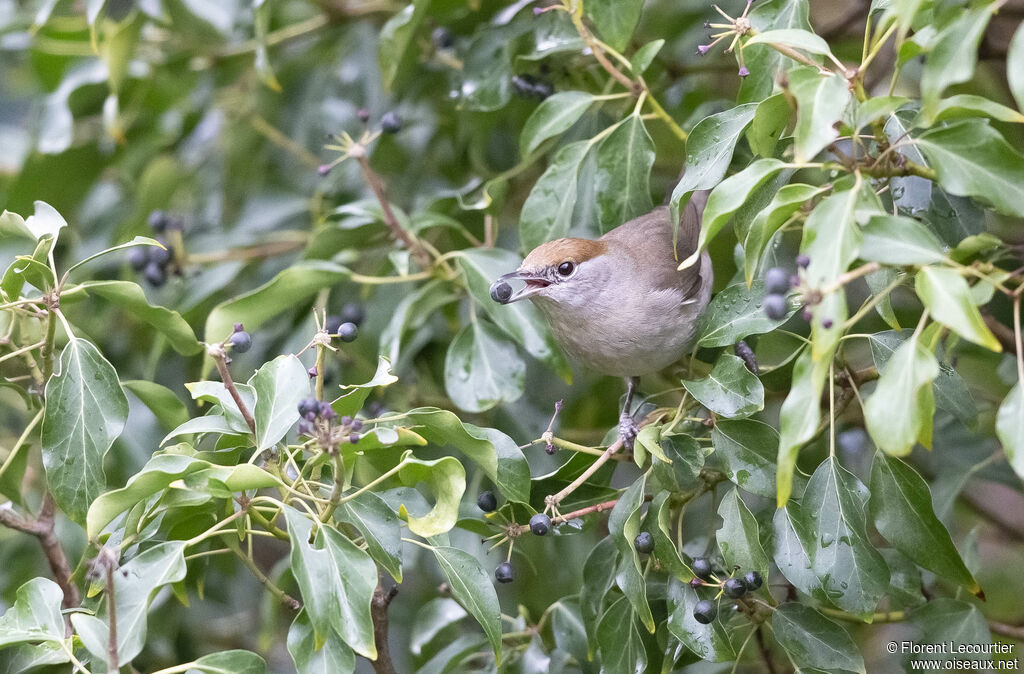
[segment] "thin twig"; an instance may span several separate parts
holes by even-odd
[[[561,515],[551,518],[552,524],[560,524],[576,518],[585,516],[597,512],[601,512],[612,509],[618,501],[618,498],[593,505]]]
[[[117,625],[116,596],[114,579],[115,575],[116,560],[108,560],[106,564],[106,593],[108,617],[109,621],[107,658],[108,674],[117,674],[119,670],[119,663]],[[107,549],[102,554],[114,554]]]
[[[587,481],[606,462],[623,447],[624,442],[621,437],[613,443],[582,473],[571,483],[556,494],[547,496],[545,500],[547,505],[557,508],[560,502]]]
[[[374,193],[382,209],[385,222],[395,236],[412,254],[424,269],[429,269],[431,265],[430,256],[400,224],[392,209],[385,193],[381,178],[370,166],[368,157],[363,153],[353,155],[357,161],[363,174],[364,178]]]
[[[224,385],[234,401],[251,432],[255,435],[256,431],[255,422],[251,412],[241,397],[234,382],[226,363],[226,358],[223,346],[220,344],[213,344],[208,346],[207,353],[213,358]]]
[[[10,528],[33,535],[39,540],[55,581],[62,590],[64,597],[62,604],[63,608],[75,608],[81,603],[81,596],[78,587],[71,580],[73,572],[54,530],[54,520],[56,505],[52,495],[46,491],[39,515],[34,519],[24,519],[9,508],[0,508],[0,523]]]

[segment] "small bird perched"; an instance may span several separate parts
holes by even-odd
[[[661,206],[614,229],[598,239],[564,238],[544,243],[529,253],[517,270],[499,277],[491,286],[491,298],[503,305],[528,298],[541,310],[563,350],[590,370],[627,379],[627,395],[620,423],[620,434],[630,447],[637,430],[629,412],[634,388],[640,376],[658,371],[679,360],[694,343],[696,323],[710,300],[713,270],[706,250],[698,263],[679,272],[677,264],[695,251],[707,193],[695,193],[681,215],[676,255],[673,251],[673,236],[668,207]],[[514,292],[508,281],[521,280],[526,286]]]

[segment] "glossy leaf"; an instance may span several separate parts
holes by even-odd
[[[122,382],[122,386],[136,397],[150,410],[165,429],[172,429],[189,420],[189,413],[184,404],[174,392],[165,387],[153,382],[142,380],[128,380]]]
[[[289,629],[287,637],[287,647],[299,674],[308,674],[349,673],[355,671],[355,654],[335,631],[329,631],[325,642],[317,648],[314,630],[307,612],[304,608],[296,616]]]
[[[735,488],[725,495],[720,503],[717,511],[723,522],[722,527],[717,530],[716,539],[727,568],[738,566],[743,573],[753,570],[758,571],[763,577],[767,577],[769,570],[769,561],[760,541],[758,524],[753,514],[740,498]]]
[[[582,91],[568,91],[556,93],[544,100],[534,111],[526,122],[520,135],[520,152],[523,157],[528,157],[547,140],[563,133],[580,119],[594,101],[593,95]]]
[[[435,536],[449,531],[455,524],[458,518],[459,504],[465,490],[465,470],[459,460],[449,456],[434,460],[421,460],[414,457],[407,451],[400,460],[399,478],[409,487],[422,482],[429,485],[435,500],[434,506],[423,516],[414,516],[409,513],[405,505],[401,505],[398,512],[399,516],[406,520],[410,531],[425,538]]]
[[[722,662],[736,659],[736,652],[730,639],[722,617],[709,624],[698,623],[692,614],[699,598],[692,588],[675,578],[669,578],[667,599],[669,612],[667,627],[670,634],[677,639],[688,649],[702,659],[711,662]]]
[[[788,316],[779,320],[770,319],[765,312],[763,303],[767,294],[763,281],[757,280],[748,287],[746,283],[738,283],[729,286],[716,295],[698,321],[698,346],[711,347],[729,346],[748,336],[766,333],[771,331],[788,320]]]
[[[759,378],[748,370],[743,360],[736,356],[727,353],[720,356],[708,377],[697,380],[682,380],[683,386],[696,400],[713,412],[727,418],[746,417],[764,408],[764,390]]]
[[[583,576],[580,594],[580,610],[589,640],[589,650],[592,655],[597,651],[597,630],[601,616],[604,614],[604,604],[605,596],[613,585],[620,555],[617,541],[610,535],[600,540],[589,553],[583,567]]]
[[[791,91],[797,103],[797,120],[794,130],[795,144],[794,142],[795,158],[798,163],[813,161],[814,157],[840,135],[833,125],[840,121],[851,96],[846,78],[838,74],[825,76],[819,73],[817,69],[809,67],[799,67],[789,73]]]
[[[264,450],[274,447],[292,428],[300,420],[297,408],[299,402],[310,395],[310,379],[306,369],[295,355],[282,355],[262,366],[249,381],[256,395],[256,403],[252,412],[256,426],[257,450]]]
[[[333,409],[341,416],[355,416],[362,408],[366,400],[375,389],[386,387],[398,381],[398,377],[393,373],[391,361],[383,356],[379,356],[376,371],[369,381],[363,384],[341,384],[342,395],[331,403]]]
[[[598,625],[597,638],[599,644],[603,671],[609,672],[641,674],[646,671],[647,657],[640,632],[636,623],[636,613],[627,598],[621,597],[610,606]]]
[[[655,156],[654,145],[640,115],[631,115],[602,141],[597,151],[597,163],[595,177],[600,228],[602,232],[606,232],[633,218],[647,213],[652,207],[649,179]],[[621,4],[627,4],[633,0],[626,0]]]
[[[999,406],[996,422],[996,433],[1001,443],[1012,468],[1018,475],[1024,478],[1024,383],[1018,380]]]
[[[529,251],[547,241],[564,237],[569,233],[574,209],[577,201],[577,182],[581,164],[592,146],[589,141],[580,141],[561,147],[548,167],[535,184],[524,204],[520,215],[519,230],[522,247]]]
[[[781,508],[785,505],[791,493],[797,455],[801,445],[812,437],[816,431],[820,420],[820,410],[821,396],[829,370],[829,359],[814,360],[811,349],[805,349],[797,358],[794,368],[791,388],[780,410],[780,433],[778,453],[777,494],[777,506]]]
[[[1010,89],[1019,109],[1024,109],[1024,30],[1018,27],[1009,44],[1007,56],[1007,78]]]
[[[90,503],[106,489],[103,460],[115,439],[120,436],[128,415],[128,402],[113,367],[91,343],[83,339],[73,338],[63,350],[57,370],[46,384],[46,406],[42,424],[41,439],[48,486],[61,509],[76,522],[84,523]]]
[[[915,288],[918,295],[935,320],[941,323],[966,339],[996,352],[1001,351],[1001,346],[984,322],[971,297],[969,286],[959,274],[951,269],[927,266],[921,268],[916,277]]]
[[[313,524],[305,514],[286,506],[283,510],[291,540],[291,569],[301,592],[304,608],[314,631],[314,648],[318,650],[328,641],[331,631],[336,632],[354,651],[371,659],[376,659],[377,651],[374,642],[370,605],[377,582],[377,572],[375,564],[367,554],[348,539],[330,526],[320,525],[314,539],[312,535]]]
[[[335,514],[336,519],[351,524],[360,532],[367,544],[367,551],[376,562],[391,574],[397,583],[402,583],[402,550],[400,520],[395,512],[378,496],[372,492],[366,492],[341,504]]]
[[[443,546],[435,546],[431,548],[438,563],[448,582],[452,594],[482,627],[497,659],[501,659],[501,612],[495,590],[490,576],[473,556],[466,552],[453,547]]]
[[[49,645],[63,646],[65,630],[61,610],[63,593],[56,583],[44,577],[36,577],[21,585],[17,591],[15,601],[0,618],[0,651],[13,645],[27,643],[35,644],[39,647]],[[56,662],[68,662],[67,656]],[[6,651],[3,657],[10,657],[10,651]]]
[[[637,480],[621,495],[608,518],[608,529],[622,558],[616,580],[636,615],[651,633],[655,632],[655,625],[647,599],[646,585],[639,557],[633,542],[640,530],[641,508],[644,502],[645,479],[641,478]]]
[[[203,656],[192,662],[190,671],[194,670],[206,674],[264,674],[266,670],[266,664],[262,657],[252,652],[238,649],[213,653]]]
[[[775,44],[793,48],[813,54],[822,55],[830,55],[831,51],[826,40],[809,31],[795,28],[771,30],[758,33],[749,39],[744,45],[767,44]]]
[[[776,493],[776,457],[778,445],[778,432],[771,426],[760,421],[746,420],[720,420],[712,430],[711,437],[717,457],[725,463],[726,477],[739,487],[751,493],[767,498],[773,498]]]
[[[752,284],[760,260],[770,240],[781,227],[807,202],[815,196],[823,192],[827,188],[798,183],[783,186],[774,195],[770,203],[754,217],[741,240],[744,250],[744,273],[747,284]]]
[[[878,532],[894,547],[920,566],[960,585],[977,594],[980,587],[962,560],[946,528],[938,519],[933,510],[931,493],[926,482],[914,469],[902,461],[877,452],[873,460],[870,480],[871,492],[869,503],[871,515]]]
[[[778,141],[790,122],[791,112],[790,105],[784,94],[779,93],[764,99],[758,104],[757,109],[750,126],[747,131],[746,136],[751,149],[755,154],[766,158],[774,156]]]
[[[378,59],[380,64],[381,78],[385,87],[390,88],[394,83],[399,73],[399,69],[412,42],[416,31],[424,16],[429,5],[428,0],[419,0],[409,4],[387,21],[381,30],[378,46]]]
[[[921,79],[922,114],[929,124],[934,122],[938,109],[940,96],[948,86],[967,81],[972,77],[977,61],[978,46],[993,11],[990,6],[981,6],[962,12],[959,17],[940,31],[935,42],[927,55]]]
[[[639,21],[643,7],[643,0],[590,0],[582,7],[585,13],[593,22],[603,40],[612,47],[620,52],[624,50]]]
[[[742,81],[738,98],[740,103],[759,101],[773,93],[775,82],[782,73],[794,66],[795,62],[787,56],[781,54],[766,44],[754,44],[744,50],[744,60],[750,72]],[[807,0],[774,0],[753,6],[749,16],[751,24],[757,31],[764,32],[771,30],[798,29],[811,30],[809,19],[809,4]]]
[[[843,627],[827,618],[815,609],[796,602],[787,602],[773,611],[771,623],[773,634],[798,669],[840,670],[866,673],[864,660],[851,636]]]
[[[475,320],[463,328],[450,343],[445,361],[445,382],[448,395],[459,408],[471,412],[483,412],[503,402],[513,402],[521,396],[524,390],[526,365],[519,356],[515,344],[488,321]]]
[[[1024,114],[986,98],[970,94],[959,94],[940,100],[934,112],[933,122],[969,117],[987,117],[1004,122],[1020,123],[1024,121]]]
[[[864,413],[867,429],[875,443],[880,449],[894,456],[906,456],[921,437],[930,438],[935,405],[932,383],[940,372],[934,356],[921,345],[916,336],[912,336],[896,349],[882,370],[875,390],[868,398],[864,408]]]
[[[874,215],[862,228],[863,237],[859,254],[860,259],[894,265],[918,265],[943,262],[946,258],[944,247],[940,240],[926,227],[916,220],[902,216],[884,215]]]

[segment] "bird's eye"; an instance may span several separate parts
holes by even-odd
[[[564,261],[558,266],[557,270],[560,275],[565,276],[569,276],[574,272],[575,268],[575,264],[571,261]]]

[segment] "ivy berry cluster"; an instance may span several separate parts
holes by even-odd
[[[147,224],[152,229],[163,248],[146,245],[132,247],[128,253],[128,262],[133,270],[142,274],[143,278],[153,287],[161,287],[166,283],[169,271],[181,275],[181,267],[178,261],[177,248],[168,239],[181,240],[181,234],[184,228],[184,222],[181,217],[158,210],[150,213]]]
[[[714,621],[718,614],[718,603],[723,595],[731,599],[740,600],[748,594],[757,591],[763,584],[763,579],[760,573],[754,570],[749,571],[741,577],[733,576],[740,567],[734,567],[732,574],[726,578],[720,578],[725,574],[720,571],[716,571],[708,558],[698,557],[693,560],[691,568],[695,576],[690,582],[691,588],[709,587],[718,588],[718,594],[712,599],[702,599],[695,604],[693,611],[693,616],[696,621],[702,624],[709,624]]]

